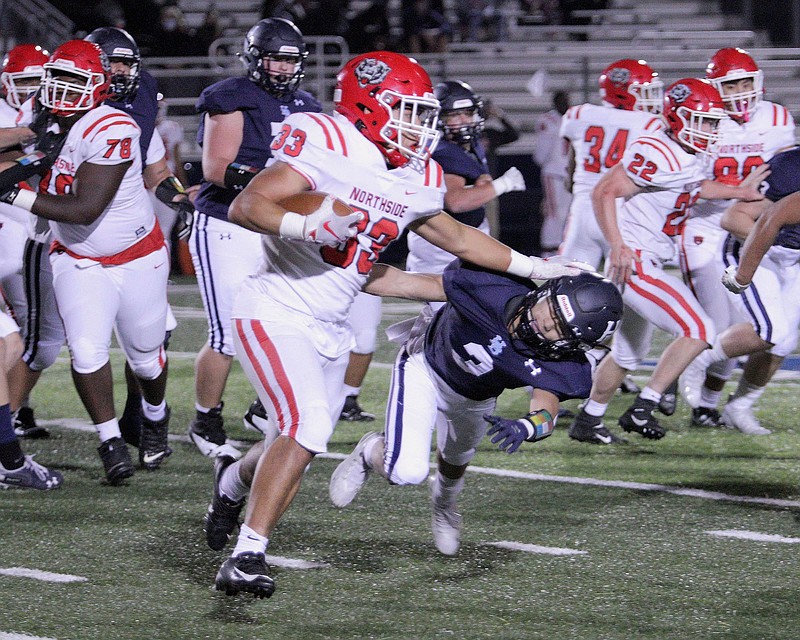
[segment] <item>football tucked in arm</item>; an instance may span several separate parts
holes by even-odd
[[[342,201],[329,194],[313,191],[306,191],[288,197],[277,203],[287,210],[280,227],[280,237],[290,239],[299,239],[325,245],[337,245],[356,235],[358,223],[362,220],[363,214],[356,212]]]

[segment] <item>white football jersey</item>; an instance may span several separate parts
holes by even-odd
[[[151,232],[155,224],[154,212],[142,179],[142,161],[139,141],[140,129],[128,114],[103,104],[82,116],[70,129],[63,147],[51,170],[43,177],[39,188],[41,193],[64,194],[69,192],[79,166],[84,163],[110,165],[131,162],[116,193],[104,212],[90,225],[84,225],[56,222],[50,223],[54,238],[78,255],[90,257],[100,257],[114,255],[133,245]]]
[[[654,134],[638,138],[630,146],[621,160],[627,176],[643,190],[626,201],[618,215],[621,234],[626,244],[633,249],[641,249],[654,255],[663,262],[672,259],[675,253],[675,238],[679,237],[684,222],[692,205],[696,202],[705,176],[700,162],[696,156],[688,152],[662,130]]]
[[[562,117],[558,110],[552,109],[541,116],[536,123],[533,158],[536,163],[540,166],[541,174],[561,178],[566,178],[569,158],[568,151],[568,146],[559,134]]]
[[[612,107],[595,105],[587,103],[570,108],[562,118],[560,132],[561,137],[568,139],[574,151],[575,167],[573,178],[573,195],[588,195],[604,174],[621,160],[625,151],[632,142],[641,136],[650,134],[664,128],[663,120],[658,116],[650,113],[617,109]]]
[[[173,149],[182,143],[184,136],[184,129],[179,123],[173,120],[166,119],[157,124],[157,130],[161,137],[166,151],[166,157],[167,163],[173,173],[175,173],[176,169],[175,159],[173,153]]]
[[[306,178],[312,189],[334,195],[364,215],[357,236],[334,248],[298,240],[288,240],[272,235],[263,235],[262,242],[265,260],[260,271],[251,278],[250,287],[288,307],[324,322],[342,323],[347,319],[352,301],[365,283],[367,275],[383,249],[402,234],[405,227],[416,220],[441,212],[445,190],[442,168],[431,159],[419,172],[410,166],[388,169],[383,154],[346,119],[338,114],[293,113],[280,123],[273,123],[273,155],[276,160],[285,162]]]
[[[754,168],[767,161],[778,152],[795,145],[795,124],[792,116],[785,107],[768,101],[761,101],[747,123],[739,124],[731,118],[725,118],[719,126],[720,140],[712,149],[712,154],[706,154],[701,158],[707,178],[737,184]],[[699,225],[710,230],[718,229],[723,213],[731,205],[731,200],[701,200],[692,208],[692,227]]]
[[[27,233],[32,227],[33,216],[27,210],[4,203],[0,203],[0,224],[17,224],[21,225],[25,228]],[[9,128],[17,126],[18,111],[8,104],[5,99],[0,98],[0,128]]]

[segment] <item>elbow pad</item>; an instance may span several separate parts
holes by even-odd
[[[259,170],[250,166],[234,162],[227,166],[224,175],[224,185],[228,188],[237,191],[242,191],[257,174]]]
[[[158,200],[175,209],[176,203],[172,201],[175,196],[185,194],[185,189],[179,180],[174,176],[170,176],[162,181],[155,189],[155,194]]]

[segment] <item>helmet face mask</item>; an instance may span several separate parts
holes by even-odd
[[[673,136],[683,147],[707,154],[710,149],[719,139],[719,125],[726,116],[722,100],[718,92],[708,81],[686,78],[676,82],[667,89],[664,100],[664,117]]]
[[[625,110],[649,112],[656,114],[660,114],[663,104],[663,95],[664,85],[658,75],[644,60],[623,59],[615,62],[608,66],[599,77],[600,95],[605,104],[612,107]]]
[[[557,360],[598,347],[608,339],[616,329],[622,317],[623,302],[618,290],[610,281],[595,273],[584,272],[576,276],[567,276],[551,280],[525,296],[509,324],[513,338],[523,341],[533,352],[536,357],[548,360]],[[534,317],[542,313],[548,313],[553,322],[554,329],[558,334],[558,338],[547,338]]]
[[[101,27],[90,33],[85,39],[98,45],[106,55],[113,67],[115,63],[121,63],[126,66],[120,68],[118,64],[111,72],[110,91],[109,99],[117,101],[128,100],[135,98],[140,82],[140,73],[141,59],[138,46],[133,38],[123,29],[112,27]]]
[[[441,135],[437,127],[439,103],[435,96],[427,73],[413,60],[401,54],[379,51],[360,55],[350,60],[339,72],[334,96],[335,110],[353,123],[363,135],[377,146],[391,167],[401,167],[411,162],[424,164],[428,161]]]
[[[82,40],[72,40],[58,47],[44,67],[45,73],[39,98],[40,103],[54,114],[61,116],[71,116],[78,112],[88,111],[101,105],[108,96],[110,81],[110,66],[107,58],[98,45]]]
[[[484,128],[485,121],[483,109],[483,100],[475,94],[470,85],[463,82],[453,81],[448,81],[436,85],[433,92],[440,103],[439,127],[445,139],[458,145],[469,146],[480,134]],[[451,119],[458,117],[458,122],[450,123]]]
[[[250,79],[275,97],[282,98],[295,92],[304,76],[304,66],[308,53],[302,35],[295,25],[289,21],[281,18],[268,18],[258,22],[248,32],[244,41],[243,52],[240,56]]]
[[[39,88],[44,74],[44,64],[49,58],[49,54],[39,46],[30,44],[17,45],[9,52],[4,61],[0,81],[4,87],[8,104],[18,110],[24,101]]]
[[[763,97],[763,73],[749,54],[744,50],[737,48],[724,48],[716,52],[709,62],[706,71],[706,77],[719,92],[725,105],[725,109],[729,116],[737,120],[745,122],[749,121],[751,115]],[[743,84],[742,80],[751,80]]]

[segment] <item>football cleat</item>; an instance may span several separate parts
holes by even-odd
[[[589,415],[585,411],[581,411],[570,425],[568,429],[568,436],[576,441],[597,444],[606,445],[614,443],[624,443],[625,440],[615,435],[606,428],[602,422],[602,418]]]
[[[691,425],[701,427],[715,427],[726,426],[719,411],[716,408],[702,407],[703,406],[692,409],[691,420]]]
[[[134,475],[135,470],[127,447],[125,441],[120,437],[114,437],[102,443],[98,449],[105,471],[108,484],[114,486],[118,485],[124,480]]]
[[[339,420],[357,422],[369,422],[374,421],[375,415],[364,411],[358,403],[358,397],[353,395],[346,397],[345,403],[340,415]]]
[[[677,393],[678,395],[677,386],[679,384],[675,381],[670,384],[664,392],[658,404],[658,408],[661,413],[666,416],[670,416],[675,413],[677,405]]]
[[[30,488],[40,490],[48,490],[60,488],[64,478],[58,471],[50,470],[33,460],[33,455],[24,456],[24,463],[19,469],[7,470],[0,463],[0,488]]]
[[[220,406],[210,410],[208,413],[196,412],[196,417],[189,426],[188,435],[203,455],[210,457],[216,457],[220,455],[228,455],[238,459],[242,453],[232,445],[227,442],[227,437],[223,427],[223,419],[222,415],[223,403]]]
[[[624,394],[638,394],[641,390],[637,383],[635,382],[630,374],[627,374],[624,378],[622,382],[619,387],[620,392]]]
[[[139,460],[142,467],[149,470],[155,470],[172,454],[172,450],[168,445],[168,430],[171,410],[167,405],[165,415],[161,420],[153,421],[143,417],[139,451]]]
[[[432,531],[435,545],[438,551],[445,555],[452,556],[456,554],[460,546],[460,538],[463,519],[461,515],[457,513],[455,504],[444,505],[436,500],[436,476],[431,476],[429,483],[431,494],[432,516]]]
[[[277,427],[274,422],[270,420],[267,413],[260,400],[256,399],[251,404],[243,418],[243,424],[246,429],[259,432],[263,435],[267,444],[271,443],[280,435]]]
[[[215,478],[211,503],[204,518],[204,529],[208,546],[215,551],[221,551],[228,542],[233,532],[239,525],[239,517],[246,500],[234,501],[221,494],[219,487],[219,483],[225,470],[236,460],[233,456],[221,455],[215,458]]]
[[[702,352],[686,367],[679,377],[678,382],[678,386],[680,394],[689,406],[693,409],[699,407],[701,392],[706,376],[706,370],[708,366],[706,352]]]
[[[243,592],[251,593],[257,598],[269,598],[275,590],[275,582],[269,575],[270,568],[266,561],[265,554],[261,553],[246,552],[235,556],[231,556],[222,564],[216,576],[215,585],[216,590],[223,591],[230,596]]]
[[[726,427],[738,430],[748,435],[767,435],[771,433],[769,429],[762,427],[759,421],[754,414],[751,407],[743,406],[737,403],[737,400],[729,399],[722,412],[722,419]]]
[[[660,425],[653,414],[657,407],[657,403],[653,401],[643,399],[638,395],[633,405],[619,418],[618,422],[625,432],[636,432],[642,435],[644,438],[657,440],[663,438],[666,433],[665,428]]]
[[[43,426],[38,425],[35,420],[32,408],[23,406],[16,413],[13,417],[13,424],[15,435],[22,438],[37,439],[49,438],[50,434],[48,429]]]
[[[124,409],[119,421],[119,426],[122,436],[126,443],[138,448],[140,443],[143,421],[143,415],[140,394],[128,394]]]
[[[359,441],[351,454],[337,466],[331,477],[329,485],[329,495],[332,502],[335,506],[342,508],[350,504],[360,491],[365,483],[371,470],[366,461],[364,455],[365,450],[369,444],[382,437],[382,434],[375,432],[367,432]]]

